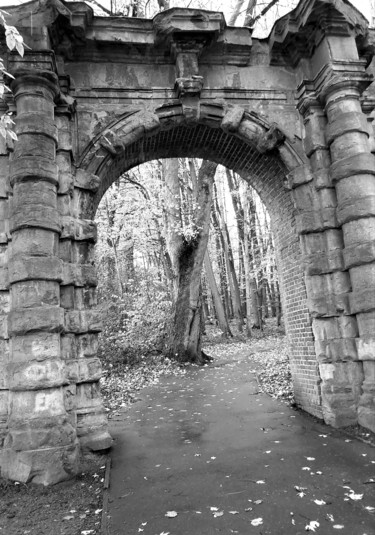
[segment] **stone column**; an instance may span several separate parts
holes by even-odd
[[[375,432],[375,338],[374,334],[375,312],[375,158],[371,151],[367,118],[361,111],[360,95],[372,80],[358,63],[356,73],[350,77],[337,74],[331,77],[325,85],[322,94],[325,101],[328,120],[327,139],[330,149],[332,164],[330,170],[331,179],[336,188],[338,204],[337,209],[337,218],[343,232],[345,268],[349,270],[352,290],[350,294],[350,313],[357,316],[359,336],[357,340],[358,358],[356,374],[364,373],[363,392],[359,400],[358,415],[358,422]]]
[[[293,173],[291,185],[297,206],[302,212],[298,219],[305,265],[305,277],[315,342],[315,348],[321,380],[321,389],[323,416],[326,422],[335,426],[350,425],[357,422],[357,408],[362,378],[361,370],[356,362],[357,356],[355,341],[357,330],[355,318],[350,316],[349,303],[350,282],[349,275],[345,270],[342,251],[343,247],[343,236],[336,217],[336,193],[329,174],[331,159],[325,136],[327,120],[324,110],[318,101],[313,89],[304,84],[299,91],[299,110],[304,119],[305,131],[304,148],[310,163],[310,171]]]
[[[9,424],[9,432],[5,441],[5,452],[2,470],[5,477],[22,481],[50,484],[66,478],[76,471],[78,448],[76,432],[69,419],[65,408],[63,386],[68,383],[65,366],[61,357],[60,336],[64,328],[64,310],[60,305],[60,283],[62,279],[62,262],[58,255],[59,247],[60,220],[57,208],[57,196],[58,176],[56,162],[57,131],[54,122],[54,99],[59,89],[56,75],[49,71],[19,69],[12,87],[17,109],[17,128],[18,140],[12,160],[10,177],[13,194],[11,217],[12,248],[9,263],[9,278],[11,286],[11,311],[9,317],[9,334],[11,338],[9,385],[11,392]]]

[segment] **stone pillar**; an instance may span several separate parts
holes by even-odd
[[[349,303],[350,281],[349,274],[345,270],[342,251],[343,247],[343,236],[336,217],[336,193],[329,174],[331,161],[329,149],[325,137],[327,119],[324,110],[318,101],[312,88],[304,84],[299,91],[299,110],[303,117],[305,128],[304,148],[310,163],[310,169],[304,172],[298,170],[290,177],[297,208],[301,211],[298,220],[305,265],[305,277],[315,342],[315,348],[321,380],[321,389],[323,416],[326,422],[335,426],[350,425],[357,422],[357,408],[362,378],[361,370],[358,366],[355,342],[357,331],[355,319],[350,316]]]
[[[75,429],[66,412],[64,401],[64,387],[68,382],[65,365],[61,357],[61,334],[64,329],[64,311],[60,302],[60,285],[63,273],[63,264],[59,256],[59,236],[61,229],[57,205],[58,176],[56,162],[57,131],[54,122],[54,100],[59,89],[56,75],[49,71],[19,69],[12,87],[17,109],[17,128],[18,140],[12,160],[10,177],[13,196],[11,215],[12,248],[9,263],[9,279],[11,286],[11,311],[9,317],[9,334],[11,341],[9,376],[9,386],[11,393],[9,423],[9,431],[5,441],[2,471],[3,476],[11,479],[47,484],[55,483],[75,473],[77,468],[78,443]]]
[[[359,361],[355,363],[355,374],[358,378],[364,373],[363,391],[359,401],[358,412],[358,422],[375,432],[375,338],[374,334],[375,312],[375,158],[371,151],[367,118],[361,111],[360,95],[372,79],[358,66],[354,76],[332,76],[325,85],[322,94],[325,101],[328,120],[327,139],[330,149],[332,164],[330,170],[331,179],[336,188],[337,198],[337,218],[343,233],[345,269],[349,270],[351,283],[350,304],[351,321],[354,329],[354,314],[357,318],[359,337],[356,341]],[[358,387],[358,396],[362,392]]]
[[[9,151],[12,147],[9,146],[4,138],[0,136],[0,467],[1,465],[1,450],[4,445],[4,440],[7,433],[8,425],[9,393],[8,368],[9,364],[9,347],[8,324],[8,317],[10,306],[10,299],[8,269],[9,249],[10,234],[9,231],[9,198],[10,194],[9,179]]]
[[[96,240],[96,224],[86,217],[92,213],[93,197],[99,186],[99,178],[73,166],[73,138],[71,129],[72,123],[71,118],[74,113],[74,101],[65,93],[60,98],[56,111],[56,123],[58,127],[58,142],[56,158],[58,169],[59,182],[57,203],[62,225],[59,246],[59,256],[63,263],[63,275],[60,290],[61,305],[65,310],[65,328],[61,340],[62,354],[66,367],[69,383],[64,388],[65,406],[71,422],[76,430],[82,452],[103,451],[111,446],[112,440],[108,432],[108,424],[100,393],[99,381],[102,371],[100,362],[97,356],[98,334],[101,329],[100,317],[96,309],[96,290],[97,280],[95,271],[93,250]]]

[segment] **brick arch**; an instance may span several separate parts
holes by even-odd
[[[91,142],[81,156],[80,166],[97,177],[97,188],[89,203],[85,200],[81,203],[80,216],[91,220],[104,193],[119,176],[130,169],[150,160],[173,157],[193,157],[212,160],[235,171],[257,191],[269,212],[274,233],[283,307],[287,333],[291,349],[291,361],[296,399],[300,406],[321,417],[320,383],[314,347],[310,316],[308,310],[301,249],[296,226],[296,210],[290,190],[287,186],[291,176],[304,174],[306,168],[304,158],[300,156],[301,152],[290,144],[276,124],[270,125],[254,113],[247,113],[239,108],[226,109],[218,104],[197,121],[189,121],[172,105],[159,108],[153,113],[135,112],[109,126]]]

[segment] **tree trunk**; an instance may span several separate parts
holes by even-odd
[[[177,220],[181,223],[181,215],[177,206],[178,199],[180,199],[178,173],[174,173],[171,177],[166,173],[165,180],[170,204],[166,204],[165,209],[169,235],[167,240],[169,253],[172,265],[176,275],[176,296],[173,309],[173,318],[169,340],[168,356],[182,363],[189,362],[204,363],[208,358],[201,349],[201,324],[202,320],[201,309],[201,273],[208,241],[213,182],[217,164],[207,161],[203,161],[199,173],[195,191],[196,203],[196,208],[194,220],[195,226],[195,234],[186,237],[176,225]]]
[[[215,309],[219,327],[221,329],[223,337],[233,336],[231,332],[227,317],[225,311],[216,282],[213,271],[211,261],[207,250],[206,252],[204,262],[207,280],[211,293]]]

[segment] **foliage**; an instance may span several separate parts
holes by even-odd
[[[106,369],[122,368],[127,365],[133,365],[142,361],[146,355],[161,352],[164,348],[164,341],[165,325],[169,318],[171,304],[169,291],[154,278],[154,270],[150,269],[147,273],[139,273],[135,279],[129,281],[127,291],[123,296],[113,295],[111,300],[102,301],[101,306],[103,313],[104,321],[103,330],[99,337],[99,356]]]
[[[4,11],[0,9],[0,25],[4,28],[5,32],[6,44],[10,51],[16,50],[22,57],[24,54],[24,46],[23,38],[15,27],[7,24],[5,16],[8,14]],[[13,140],[17,140],[17,136],[12,128],[14,124],[9,113],[5,113],[0,118],[0,136],[6,139],[9,138]],[[6,71],[3,61],[0,58],[0,72],[3,78],[7,76],[10,78],[14,78],[11,74]],[[3,98],[5,90],[11,91],[2,79],[0,82],[0,98]]]

